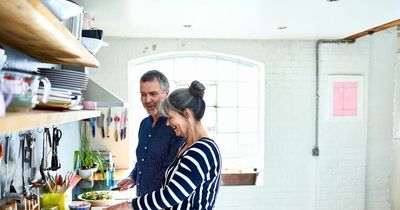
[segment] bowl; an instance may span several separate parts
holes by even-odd
[[[69,209],[72,210],[89,210],[91,205],[91,203],[90,202],[82,201],[73,201],[68,204]]]
[[[78,199],[83,201],[90,202],[92,206],[106,206],[110,204],[113,200],[113,193],[110,191],[93,191],[89,192],[85,192],[87,193],[96,194],[107,194],[111,196],[111,198],[109,199],[96,199],[92,200],[83,198],[85,197],[84,194],[86,193],[83,193],[79,195],[78,194]]]
[[[83,8],[74,2],[70,0],[42,0],[42,3],[57,17],[60,21],[65,20],[71,17],[79,15],[83,12]]]

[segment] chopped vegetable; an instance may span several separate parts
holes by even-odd
[[[98,191],[90,191],[92,192],[87,192],[83,194],[82,194],[81,198],[87,200],[111,200],[112,198],[112,196],[110,192]]]

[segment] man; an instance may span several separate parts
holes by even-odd
[[[169,83],[164,74],[156,70],[151,70],[142,75],[140,82],[140,89],[141,101],[149,116],[142,120],[139,129],[139,141],[136,150],[137,161],[129,176],[118,183],[118,186],[123,190],[136,185],[137,191],[137,197],[159,189],[161,187],[165,171],[175,158],[180,148],[184,142],[184,139],[176,136],[172,128],[166,125],[167,118],[163,117],[158,110],[161,100],[168,96],[169,92]]]

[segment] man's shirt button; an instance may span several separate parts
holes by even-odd
[[[142,161],[144,161],[143,157],[141,160]]]
[[[140,174],[143,172],[139,171],[139,175]]]
[[[151,135],[150,133],[148,137],[149,137],[150,139]]]
[[[147,150],[147,147],[145,147],[143,148]]]

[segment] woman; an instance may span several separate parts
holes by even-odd
[[[163,185],[161,189],[132,200],[132,205],[135,210],[142,209],[213,209],[215,204],[216,197],[220,186],[221,164],[221,156],[218,148],[214,141],[208,137],[207,133],[201,122],[206,107],[203,98],[205,88],[203,84],[197,81],[193,81],[189,88],[178,89],[172,92],[169,97],[163,100],[160,105],[160,110],[168,119],[166,124],[173,128],[177,136],[183,137],[187,140],[181,148],[176,158],[166,171]]]

